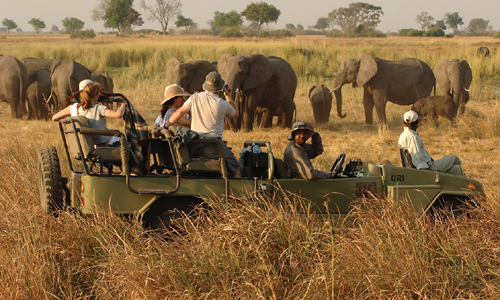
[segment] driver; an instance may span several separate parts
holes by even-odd
[[[290,171],[293,178],[302,178],[312,180],[331,178],[330,174],[313,168],[312,164],[310,160],[323,153],[323,149],[322,140],[318,132],[315,132],[312,125],[301,122],[295,122],[292,127],[291,135],[287,138],[291,141],[286,148],[284,155],[284,160],[285,164]],[[311,137],[312,145],[305,142]]]

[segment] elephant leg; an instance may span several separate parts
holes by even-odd
[[[262,124],[260,125],[264,128],[268,128],[272,127],[272,121],[275,114],[275,110],[267,108],[267,109],[264,110]]]
[[[382,91],[376,90],[378,91],[374,91],[373,96],[375,106],[375,110],[376,110],[379,122],[383,124],[387,124],[386,119],[386,111],[387,95],[386,91]]]
[[[365,123],[368,124],[372,124],[373,122],[373,115],[374,101],[373,96],[365,87],[364,91],[363,102],[365,114]]]
[[[292,127],[293,119],[293,115],[296,107],[294,102],[293,102],[281,107],[282,111],[282,113],[281,114],[283,118],[283,121],[281,125],[282,128],[290,128]]]
[[[267,111],[265,109],[259,108],[261,109],[257,109],[255,113],[255,123],[258,127],[262,126],[262,118],[263,114]]]

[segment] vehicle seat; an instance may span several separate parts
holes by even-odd
[[[274,177],[278,179],[289,179],[290,177],[289,173],[283,160],[278,158],[274,158],[275,169],[274,173]]]
[[[153,153],[157,159],[159,165],[162,168],[173,170],[174,169],[172,157],[169,144],[171,144],[173,148],[173,152],[177,161],[180,173],[182,174],[195,173],[213,173],[222,174],[221,169],[221,159],[224,159],[223,156],[219,159],[211,159],[200,157],[190,157],[189,145],[183,144],[179,147],[174,145],[172,142],[168,143],[167,138],[171,141],[174,136],[173,131],[169,130],[161,130],[162,139],[159,136],[157,140],[153,139],[152,148]],[[190,144],[203,143],[213,143],[212,139],[197,139],[190,142]]]
[[[411,168],[415,168],[415,166],[413,165],[411,156],[407,149],[400,149],[400,154],[403,168],[404,167]]]
[[[121,147],[103,147],[95,148],[95,142],[92,134],[87,133],[83,133],[77,129],[87,128],[91,129],[88,118],[78,115],[78,116],[71,117],[71,122],[64,122],[65,131],[63,132],[69,136],[65,139],[69,142],[69,149],[71,156],[78,160],[82,160],[84,163],[99,164],[100,166],[100,172],[102,175],[102,168],[103,164],[109,164],[121,166],[122,162],[121,155]],[[127,143],[126,159],[129,160],[131,156],[130,143]],[[115,134],[118,130],[107,130],[109,135]],[[77,131],[75,132],[72,125],[73,123]],[[134,158],[136,157],[132,154]]]

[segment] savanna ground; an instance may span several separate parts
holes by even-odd
[[[75,59],[94,72],[107,72],[113,77],[116,91],[126,95],[150,124],[154,122],[167,81],[163,73],[164,64],[173,56],[185,61],[202,59],[216,62],[223,52],[274,55],[286,59],[297,73],[299,82],[296,94],[297,120],[312,123],[323,138],[325,153],[313,161],[316,167],[327,171],[339,153],[345,152],[348,158],[361,158],[364,162],[400,164],[397,140],[402,130],[402,115],[409,107],[387,104],[388,129],[365,125],[361,89],[343,86],[345,120],[337,117],[334,102],[329,125],[316,125],[307,95],[310,86],[323,83],[332,89],[336,70],[342,60],[365,53],[391,60],[412,57],[425,61],[432,69],[440,59],[458,58],[467,60],[473,71],[471,98],[464,115],[455,126],[443,119],[439,128],[430,123],[421,125],[418,131],[435,160],[450,153],[460,156],[465,174],[484,183],[488,195],[470,220],[450,219],[434,222],[419,217],[404,203],[394,203],[385,199],[360,200],[352,212],[356,225],[334,232],[335,223],[297,214],[293,203],[278,204],[269,199],[228,203],[216,200],[207,200],[214,208],[209,216],[200,213],[199,219],[187,226],[186,235],[163,239],[148,233],[136,222],[124,221],[104,211],[92,219],[63,213],[57,218],[43,214],[39,203],[37,169],[37,149],[43,146],[56,146],[61,160],[63,175],[67,174],[67,164],[56,122],[13,120],[5,103],[0,104],[0,296],[5,299],[324,299],[336,298],[379,299],[393,298],[402,299],[499,298],[500,288],[500,235],[498,231],[500,221],[499,178],[500,107],[494,86],[500,86],[500,43],[490,38],[430,38],[334,39],[302,36],[285,39],[222,39],[210,37],[182,36],[121,37],[100,35],[89,41],[70,40],[66,35],[9,35],[0,39],[0,54],[13,56],[19,59],[26,57]],[[237,155],[245,140],[271,140],[275,156],[282,157],[290,129],[273,128],[272,130],[256,129],[250,133],[225,132],[224,137]],[[490,58],[477,57],[476,49],[480,46],[489,46]],[[300,47],[313,52],[309,57],[299,53]],[[120,128],[120,122],[112,121],[108,127]]]

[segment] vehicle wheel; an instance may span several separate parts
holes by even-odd
[[[50,213],[63,208],[64,204],[61,173],[58,155],[57,154],[57,150],[53,147],[43,147],[38,150],[38,169],[39,189],[42,209],[46,212]]]

